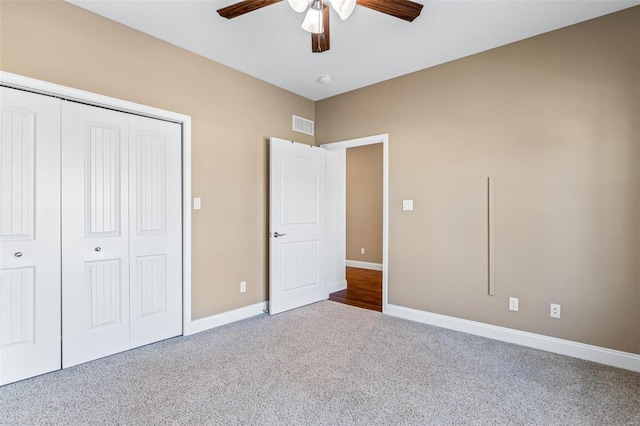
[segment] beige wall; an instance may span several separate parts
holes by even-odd
[[[621,12],[315,103],[318,143],[389,132],[389,217],[389,303],[640,354],[640,6]],[[495,176],[496,254],[496,296],[487,296],[487,214],[486,177]],[[550,302],[562,304],[562,319],[549,318]],[[520,298],[520,312],[508,311],[508,296]],[[401,210],[402,199],[414,199],[416,210],[407,213]]]
[[[390,136],[389,298],[391,303],[636,353],[640,351],[640,6],[635,8],[316,103],[310,101],[66,3],[0,1],[0,69],[193,116],[193,194],[203,198],[203,209],[193,215],[193,319],[260,302],[267,299],[267,137],[272,135],[314,144],[314,138],[290,131],[290,114],[316,119],[316,142],[322,143],[388,132]],[[496,178],[496,297],[487,297],[486,176]],[[562,320],[548,318],[549,302],[562,303]],[[507,311],[508,296],[520,297],[520,312]],[[401,199],[415,199],[415,211],[401,212]],[[239,294],[239,281],[248,281],[248,293]]]
[[[382,245],[383,181],[383,144],[373,144],[346,149],[346,256],[348,260],[376,263],[382,264]],[[365,248],[365,254],[361,254],[361,248]]]
[[[314,103],[308,100],[69,4],[60,2],[2,1],[0,5],[0,69],[30,77],[190,115],[192,119],[193,195],[202,197],[202,210],[193,212],[193,319],[199,318],[267,300],[267,152],[266,137],[275,136],[313,144],[313,138],[291,131],[291,114],[314,119]],[[248,281],[247,293],[239,293],[239,281]]]

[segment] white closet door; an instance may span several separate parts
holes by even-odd
[[[128,115],[110,110],[64,101],[62,109],[62,255],[63,368],[129,349],[129,233],[128,198]]]
[[[182,269],[181,170],[181,125],[137,116],[130,116],[129,123],[129,205],[131,256],[130,261],[131,347],[136,347],[182,334]]]
[[[0,126],[0,354],[0,385],[55,370],[61,367],[60,350],[60,100],[54,98],[6,88],[0,88],[1,119]]]

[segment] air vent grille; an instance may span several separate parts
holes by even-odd
[[[314,135],[314,122],[310,120],[300,117],[293,115],[292,120],[293,125],[292,126],[293,130],[299,132],[310,135]]]

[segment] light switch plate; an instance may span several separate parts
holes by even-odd
[[[194,210],[200,210],[201,208],[201,198],[197,197],[196,196],[193,200],[193,206]]]
[[[412,211],[413,209],[413,200],[403,200],[403,211]]]

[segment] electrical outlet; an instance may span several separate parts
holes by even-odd
[[[240,284],[240,292],[242,293],[246,292],[246,281],[242,281]]]
[[[361,254],[365,254],[365,248],[361,248]]]
[[[550,317],[557,318],[561,318],[561,305],[559,304],[550,303]]]
[[[510,297],[509,300],[509,309],[513,311],[518,311],[519,307],[519,302],[518,298]]]

